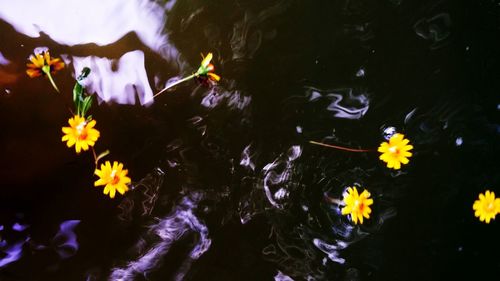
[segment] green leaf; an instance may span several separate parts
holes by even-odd
[[[81,116],[84,116],[89,108],[92,101],[87,98],[89,97],[84,97],[84,90],[85,90],[83,86],[80,82],[84,80],[90,73],[90,68],[86,67],[84,67],[80,74],[77,78],[73,91],[73,101],[77,110],[77,114]]]
[[[75,106],[77,106],[77,102],[79,102],[81,95],[82,97],[83,91],[84,89],[82,85],[78,83],[78,80],[75,84],[73,91],[73,100],[75,104]]]
[[[92,103],[92,96],[87,96],[83,101],[81,104],[81,108],[80,113],[81,111],[82,116],[86,116],[85,115],[90,108],[90,107]]]

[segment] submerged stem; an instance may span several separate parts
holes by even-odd
[[[174,82],[172,84],[168,85],[163,89],[152,97],[153,100],[156,97],[169,89],[193,78],[198,74],[195,73],[191,75]]]
[[[98,163],[98,159],[96,153],[96,152],[93,146],[91,146],[91,149],[93,154],[96,170],[97,168]]]
[[[42,71],[46,74],[54,89],[59,93],[60,93],[60,92],[51,75],[50,70],[50,66],[48,65],[46,65],[42,67]]]
[[[95,166],[97,170],[99,160],[103,158],[109,154],[111,153],[109,152],[111,151],[107,150],[103,152],[98,155],[97,155],[95,150],[94,147],[91,147],[93,154],[95,165]]]
[[[352,152],[369,152],[373,150],[365,149],[356,149],[339,146],[322,143],[314,141],[309,141],[309,143],[322,146],[336,149],[341,150]]]

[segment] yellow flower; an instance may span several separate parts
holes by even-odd
[[[214,73],[215,68],[213,64],[210,63],[213,57],[213,53],[208,53],[206,57],[203,57],[203,53],[202,55],[203,59],[197,71],[188,76],[174,82],[168,85],[152,97],[153,99],[168,90],[180,84],[189,80],[194,79],[203,84],[207,85],[213,85],[221,79],[218,75]]]
[[[475,212],[475,217],[479,217],[480,221],[484,221],[488,224],[491,219],[495,219],[496,214],[500,212],[500,198],[495,198],[495,193],[488,190],[486,190],[485,194],[479,193],[479,199],[475,201],[473,205],[473,209]]]
[[[29,59],[32,62],[27,64],[28,68],[26,72],[32,78],[41,76],[46,74],[42,67],[49,66],[49,73],[54,73],[64,68],[65,64],[58,58],[51,58],[49,51],[44,51],[43,54],[37,54],[31,55]]]
[[[361,224],[363,223],[363,218],[370,218],[371,209],[370,207],[373,203],[373,199],[370,199],[370,193],[365,189],[360,195],[355,187],[349,187],[346,191],[343,196],[343,202],[345,205],[345,207],[341,209],[342,215],[351,215],[351,218],[356,225],[358,222]]]
[[[95,142],[96,142],[100,135],[99,131],[94,128],[96,121],[92,119],[89,123],[85,118],[78,115],[76,115],[68,120],[70,127],[63,127],[61,131],[65,134],[62,138],[62,142],[67,141],[67,146],[70,147],[75,145],[76,153],[80,153],[82,149],[85,151],[89,149],[89,146],[94,146]]]
[[[31,78],[40,77],[38,76],[46,75],[49,79],[53,87],[59,92],[59,90],[56,85],[52,78],[51,73],[53,74],[62,69],[66,65],[58,58],[51,58],[49,51],[44,51],[43,54],[35,54],[30,56],[29,59],[32,62],[27,64],[27,68],[26,73]]]
[[[101,170],[97,169],[96,168],[95,173],[99,178],[94,184],[94,186],[105,185],[103,193],[107,195],[109,193],[110,198],[114,198],[117,190],[122,195],[129,190],[127,184],[131,183],[131,178],[127,177],[128,171],[127,169],[123,169],[123,164],[116,161],[114,161],[112,167],[109,161],[106,161],[105,164],[101,164]]]
[[[404,138],[404,134],[395,133],[389,140],[389,142],[384,142],[379,146],[378,151],[382,153],[379,159],[387,163],[387,167],[397,170],[401,168],[401,164],[408,164],[409,160],[408,158],[412,156],[412,152],[408,152],[413,149],[413,146],[408,144],[409,140]]]
[[[213,57],[213,53],[208,53],[206,57],[204,57],[197,72],[196,73],[196,77],[201,77],[208,78],[213,81],[216,82],[220,80],[220,76],[214,73],[215,68],[213,64],[210,63]]]

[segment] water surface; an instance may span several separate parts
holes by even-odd
[[[499,60],[500,4],[497,0],[429,1],[384,0],[280,1],[174,1],[13,1],[0,0],[0,186],[0,280],[445,280],[475,280],[500,274],[497,221],[486,225],[473,216],[472,203],[486,188],[500,194],[499,185]],[[66,126],[74,79],[85,65],[93,70],[85,86],[99,98],[90,111],[101,133],[96,150],[112,150],[106,159],[124,162],[133,180],[133,190],[110,201],[94,183],[92,153],[77,155],[60,141],[62,126]],[[308,144],[312,140],[352,147],[375,149],[390,130],[404,133],[416,148],[409,164],[398,172],[389,171],[374,153],[350,153]],[[361,226],[354,226],[332,202],[354,183],[370,190],[375,202],[371,219]],[[26,60],[36,48],[47,48],[68,65],[54,77],[63,93],[55,93],[46,79],[30,79],[25,73]],[[196,71],[201,53],[214,52],[216,71],[224,78],[215,88],[188,82],[152,101],[151,96],[172,81]]]

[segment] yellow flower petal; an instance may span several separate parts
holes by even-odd
[[[213,57],[213,55],[210,51],[210,53],[208,53],[206,57],[202,60],[201,65],[201,66],[205,68],[208,67],[209,64]]]
[[[221,78],[217,74],[210,72],[207,74],[213,81],[220,81]]]

